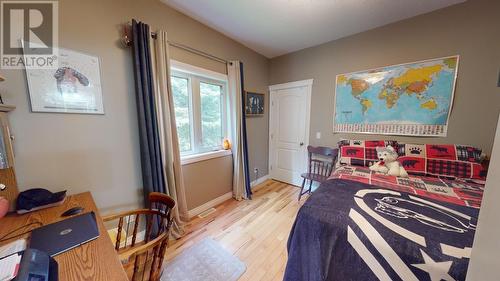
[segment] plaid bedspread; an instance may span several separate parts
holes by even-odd
[[[415,176],[411,176],[408,178],[403,178],[379,174],[370,171],[368,167],[354,166],[341,166],[332,173],[330,179],[344,179],[351,180],[393,190],[400,191],[458,205],[480,208],[484,187],[484,181],[473,180],[469,179],[448,179],[435,177]]]

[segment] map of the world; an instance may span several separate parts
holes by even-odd
[[[334,128],[334,132],[365,133],[427,136],[446,136],[448,120],[452,104],[459,57],[454,56],[380,68],[371,70],[338,75],[336,81]]]

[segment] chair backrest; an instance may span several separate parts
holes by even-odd
[[[333,148],[327,147],[320,147],[308,146],[308,173],[329,177],[333,169],[337,155],[338,150]]]
[[[150,192],[148,196],[149,204],[151,210],[158,210],[163,212],[166,213],[170,212],[171,209],[173,209],[176,203],[174,199],[173,199],[169,196],[163,193],[157,192]]]
[[[170,223],[172,222],[171,215],[172,210],[176,203],[171,197],[163,193],[156,192],[152,192],[148,194],[149,208],[151,210],[156,210],[165,214],[168,216],[168,220]],[[149,229],[146,229],[146,236],[148,240],[157,236],[162,233],[158,229],[161,225],[161,221],[156,217],[155,217],[152,224],[149,225]]]
[[[166,212],[158,210],[140,209],[109,216],[104,218],[104,222],[118,221],[115,243],[115,249],[119,255],[124,264],[129,264],[133,260],[133,270],[131,280],[147,280],[154,281],[159,280],[164,257],[169,237],[172,220],[170,213],[171,208]],[[160,222],[156,226],[157,233],[152,239],[151,231],[156,222]],[[144,239],[140,240],[138,235],[143,230],[145,232]]]

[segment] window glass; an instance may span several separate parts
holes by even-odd
[[[192,132],[191,119],[191,110],[189,94],[189,79],[185,78],[178,77],[172,76],[171,79],[172,88],[177,129],[178,133],[180,152],[187,152],[192,150],[191,139]]]
[[[213,148],[221,146],[223,137],[222,122],[222,107],[223,89],[221,85],[200,82],[200,93],[201,115],[201,120],[202,146],[205,148]]]

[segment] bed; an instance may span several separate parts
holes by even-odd
[[[367,166],[350,164],[337,167],[332,174],[307,200],[299,211],[288,241],[288,260],[284,277],[285,281],[354,280],[465,280],[471,250],[484,187],[484,180],[471,176],[467,178],[451,177],[447,178],[424,175],[412,175],[408,178],[400,178],[372,173]]]

